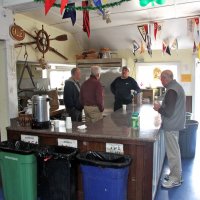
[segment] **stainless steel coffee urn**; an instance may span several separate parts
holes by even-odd
[[[32,98],[32,111],[33,115],[32,126],[33,129],[45,129],[49,128],[50,124],[50,116],[49,111],[50,107],[49,105],[50,97],[49,99],[48,95],[34,95]]]

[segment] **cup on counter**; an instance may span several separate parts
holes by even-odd
[[[55,128],[59,128],[59,120],[54,120],[54,126]]]
[[[123,111],[126,111],[127,107],[126,103],[125,105],[124,103],[122,106]]]
[[[71,117],[66,117],[66,129],[72,129],[72,122]]]
[[[131,90],[131,95],[135,96],[134,95],[134,90]]]

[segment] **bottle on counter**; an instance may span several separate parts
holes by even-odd
[[[140,117],[138,112],[133,112],[132,115],[132,128],[135,129],[139,129],[140,123]]]

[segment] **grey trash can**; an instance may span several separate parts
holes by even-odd
[[[182,158],[194,158],[196,149],[196,134],[198,127],[198,122],[194,120],[187,120],[186,123],[186,128],[180,131],[179,138],[179,143],[181,155]]]

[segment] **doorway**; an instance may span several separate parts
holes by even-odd
[[[200,61],[199,59],[195,59],[195,63],[194,78],[195,82],[194,80],[194,89],[195,87],[194,94],[194,112],[193,110],[194,115],[194,119],[200,122],[200,111],[199,113],[200,107],[200,91],[198,87],[199,87],[200,83]]]

